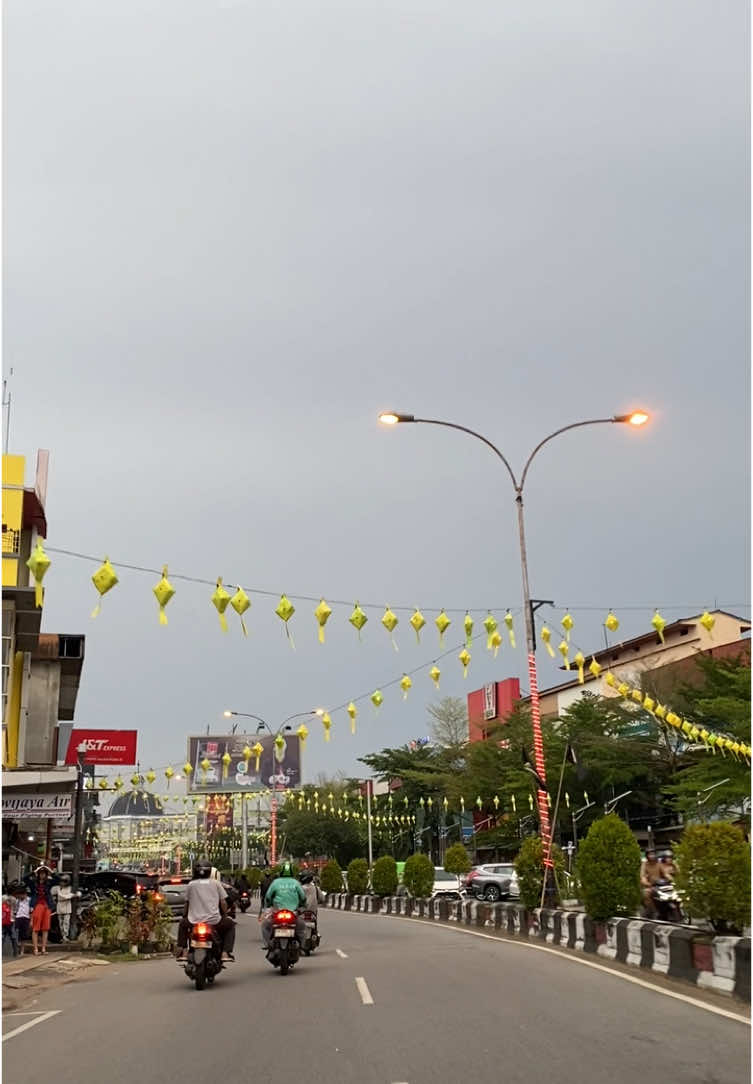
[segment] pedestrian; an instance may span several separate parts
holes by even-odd
[[[3,893],[2,900],[2,948],[4,949],[6,939],[10,940],[13,958],[18,956],[19,952],[16,928],[15,925],[15,916],[17,905],[17,901],[7,890]]]
[[[41,954],[47,955],[47,944],[51,923],[51,919],[54,908],[51,892],[50,871],[44,864],[37,869],[32,885],[30,902],[33,955],[40,955],[39,937],[41,933]]]
[[[19,883],[12,890],[17,899],[17,906],[15,914],[15,926],[20,955],[24,953],[24,943],[29,941],[30,913],[30,903],[28,893],[25,885]]]
[[[64,941],[69,939],[73,900],[81,895],[80,891],[75,893],[71,886],[71,879],[69,874],[62,874],[57,889],[56,904],[61,936]]]

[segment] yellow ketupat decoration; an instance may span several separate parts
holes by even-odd
[[[231,600],[231,596],[223,586],[223,582],[221,576],[217,580],[215,590],[211,598],[211,602],[215,607],[218,613],[221,628],[223,632],[228,632],[228,627],[227,619],[225,616],[225,611]]]
[[[260,758],[263,752],[263,747],[258,740],[252,748],[252,752],[254,756],[255,760],[255,772],[258,773],[260,765]]]
[[[324,712],[321,717],[322,725],[324,729],[324,738],[325,742],[330,742],[330,732],[332,725],[332,719],[328,712]]]
[[[222,777],[224,781],[228,778],[230,763],[231,765],[231,758],[230,754],[226,751],[222,757]]]
[[[558,644],[558,649],[563,659],[566,671],[571,669],[569,657],[569,646],[564,639]]]
[[[150,785],[154,783],[156,776],[155,772],[151,768],[146,774],[145,778]]]
[[[33,575],[35,583],[35,606],[41,609],[43,602],[43,596],[42,581],[51,563],[50,559],[43,548],[41,539],[38,539],[34,550],[26,562],[26,565]]]
[[[202,772],[202,783],[206,781],[207,773],[211,767],[211,763],[207,757],[205,756],[200,763],[200,765]]]
[[[249,762],[252,755],[252,749],[246,744],[242,751],[242,755],[245,763],[247,766]]]
[[[351,733],[355,735],[356,729],[357,708],[355,704],[352,700],[346,709],[349,716],[350,717]]]
[[[153,588],[153,592],[159,604],[159,623],[165,626],[169,623],[164,609],[176,592],[170,583],[167,577],[168,571],[167,565],[162,568],[162,576],[157,585]]]
[[[246,625],[242,615],[251,607],[251,601],[243,588],[239,586],[230,600],[230,604],[240,618],[242,631],[244,636],[248,635]]]
[[[641,705],[643,701],[643,692],[639,689],[632,689],[631,694],[633,701]]]
[[[309,732],[307,728],[303,722],[296,731],[297,735],[299,739],[301,748],[303,748]]]
[[[504,617],[504,621],[507,626],[510,644],[512,648],[516,647],[515,635],[513,625],[513,616],[508,609]]]
[[[585,658],[580,650],[574,655],[573,661],[577,667],[578,671],[578,680],[581,685],[585,683],[584,671],[585,663]]]
[[[550,657],[555,658],[555,652],[551,646],[551,630],[546,626],[544,626],[541,631],[541,638],[544,643]]]
[[[284,622],[286,634],[293,648],[294,648],[293,640],[290,632],[288,623],[295,612],[295,608],[293,604],[287,596],[283,594],[275,611],[276,615]]]
[[[666,625],[666,621],[657,610],[652,619],[651,623],[657,633],[661,643],[664,644],[664,629]]]
[[[708,611],[704,611],[699,620],[699,622],[706,630],[711,637],[715,623],[715,618]]]
[[[616,632],[619,627],[619,621],[615,614],[610,610],[604,622],[605,627],[611,632]]]
[[[381,620],[383,625],[390,634],[391,641],[394,648],[397,652],[398,648],[393,635],[394,630],[398,623],[398,618],[391,610],[389,606],[387,606]]]
[[[490,639],[493,651],[493,656],[496,658],[499,649],[503,642],[502,636],[498,629],[493,632],[493,633]]]
[[[439,684],[440,680],[441,672],[437,665],[435,664],[428,673],[434,683],[437,689],[439,689]]]
[[[107,556],[103,563],[92,576],[92,581],[100,596],[96,606],[91,615],[92,618],[96,618],[100,614],[102,598],[109,591],[119,582],[116,574]]]
[[[602,667],[593,656],[591,662],[589,665],[589,671],[594,678],[598,679],[602,671]]]
[[[468,667],[471,660],[471,655],[465,647],[459,654],[458,657],[463,667],[463,677],[467,678]]]
[[[131,778],[131,783],[134,788],[139,786],[140,781],[140,777],[138,774],[134,773]]]
[[[655,708],[654,715],[661,720],[665,720],[666,716],[666,710],[665,706],[661,704],[657,704]]]
[[[328,620],[331,615],[332,611],[326,601],[322,598],[319,603],[314,612],[318,625],[318,636],[319,642],[323,644],[325,641],[325,626]]]
[[[464,618],[464,629],[466,640],[466,648],[470,649],[472,643],[473,635],[474,621],[469,612],[467,612]]]
[[[417,607],[415,611],[410,619],[410,623],[416,633],[417,641],[420,644],[420,632],[426,623],[425,618]]]
[[[123,788],[124,785],[122,779],[118,776],[113,783],[113,790],[118,791]]]
[[[439,637],[440,647],[444,645],[444,635],[451,622],[451,621],[444,610],[442,610],[435,620],[435,624],[439,632]]]
[[[381,705],[383,701],[383,695],[379,689],[377,689],[372,693],[370,698],[375,708],[378,709]]]
[[[564,637],[566,642],[570,643],[570,633],[574,626],[574,621],[570,613],[568,611],[561,620],[561,624],[564,631]]]
[[[403,691],[403,699],[407,701],[408,692],[412,686],[412,680],[407,674],[403,674],[403,675],[400,681],[400,686]]]
[[[98,785],[101,790],[106,790],[108,786],[108,782],[107,779],[103,778],[104,779],[101,779]]]
[[[612,687],[616,687],[616,679],[614,675],[608,670],[605,676],[605,682],[608,686]]]
[[[366,614],[360,606],[358,602],[356,601],[354,608],[349,618],[349,621],[358,632],[359,640],[361,639],[361,630],[367,622],[368,618]]]
[[[192,765],[187,761],[183,767],[184,774],[188,777],[190,776],[193,770]]]
[[[165,770],[164,774],[166,778],[168,788],[169,788],[171,779],[172,779],[175,773],[172,767],[168,766]]]
[[[646,693],[642,702],[642,707],[647,711],[653,714],[656,705],[654,700]]]
[[[483,623],[487,636],[487,640],[486,647],[490,652],[493,648],[493,644],[492,639],[498,628],[498,622],[490,612],[488,614]]]
[[[282,734],[278,733],[275,737],[273,742],[274,748],[274,756],[278,763],[282,763],[285,755],[286,742]]]

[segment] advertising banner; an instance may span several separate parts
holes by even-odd
[[[87,750],[84,760],[84,764],[99,765],[123,765],[128,766],[137,764],[137,730],[83,729],[74,728],[71,733],[65,761],[65,765],[75,765],[77,761],[77,750],[81,744],[85,745]]]
[[[205,801],[206,805],[206,835],[211,838],[219,830],[233,827],[233,800],[230,795],[218,794],[206,795]]]
[[[4,794],[2,800],[2,817],[14,819],[26,818],[35,819],[58,819],[70,817],[72,810],[72,794],[46,794],[9,796]]]
[[[189,793],[250,793],[276,786],[281,789],[293,789],[301,786],[300,741],[294,734],[286,735],[283,758],[278,762],[273,736],[238,735],[189,737],[188,742],[188,760],[193,769],[188,784]],[[257,741],[263,746],[257,773],[256,758],[252,755],[247,762],[242,755],[245,746],[253,747]],[[231,757],[225,774],[222,758],[227,752]],[[201,766],[206,759],[208,767]]]

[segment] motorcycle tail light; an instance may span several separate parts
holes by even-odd
[[[295,916],[293,912],[289,910],[279,910],[274,917],[274,921],[283,924],[291,923],[295,921]]]
[[[209,937],[210,929],[208,925],[203,923],[199,923],[194,927],[193,931],[193,935],[198,938]]]
[[[155,891],[153,894],[153,899],[157,902],[162,902],[165,900],[165,896],[160,893]]]

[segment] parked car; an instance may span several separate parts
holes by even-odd
[[[94,893],[100,895],[115,891],[128,898],[158,890],[159,880],[158,874],[150,874],[138,871],[128,871],[124,870],[114,871],[108,870],[89,874],[81,879],[81,890],[86,893]]]
[[[459,877],[446,871],[441,867],[434,867],[434,883],[431,895],[431,899],[462,899],[465,893]]]
[[[495,902],[505,899],[519,899],[519,888],[517,875],[513,865],[509,863],[474,866],[467,875],[465,881],[465,887],[470,895],[484,899],[489,902]]]

